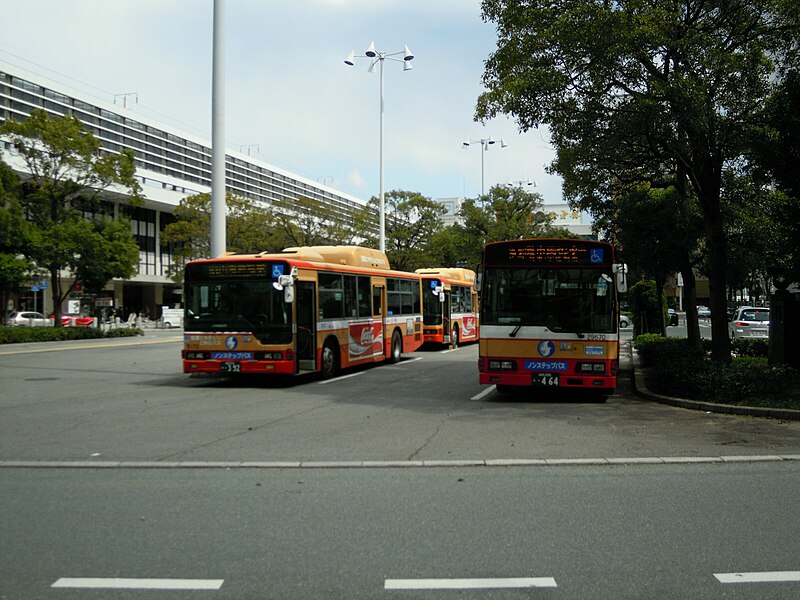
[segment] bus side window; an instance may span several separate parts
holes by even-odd
[[[371,316],[370,307],[370,292],[371,282],[369,277],[359,276],[357,283],[358,315],[360,317],[367,317]]]
[[[382,316],[383,312],[382,307],[382,287],[375,286],[372,293],[373,311],[373,316],[378,317]]]

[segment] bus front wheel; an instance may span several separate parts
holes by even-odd
[[[458,326],[454,326],[452,331],[451,338],[451,344],[453,348],[457,348],[460,340],[459,339],[459,331]]]
[[[391,348],[390,362],[394,364],[399,363],[401,357],[402,351],[402,339],[400,333],[397,331],[393,332]]]
[[[323,345],[321,360],[321,372],[323,379],[328,379],[333,377],[339,372],[339,360],[337,348],[333,342],[329,341]]]

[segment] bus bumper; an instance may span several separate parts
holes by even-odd
[[[213,361],[183,360],[183,373],[209,373],[226,375],[249,374],[270,374],[295,375],[295,365],[294,361],[240,361],[233,363],[222,361]],[[236,367],[227,366],[223,368],[223,364],[227,365],[236,364]]]
[[[603,389],[612,390],[616,388],[616,376],[598,375],[567,374],[560,373],[559,377],[558,388],[590,389]],[[531,373],[514,373],[480,372],[479,377],[479,383],[486,385],[502,385],[526,387],[544,387],[535,384]]]

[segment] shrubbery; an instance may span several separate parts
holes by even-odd
[[[2,326],[0,330],[0,344],[40,342],[89,339],[123,337],[143,335],[143,330],[136,328],[124,328],[112,329],[105,331],[98,328],[88,327],[8,327]]]
[[[728,364],[714,362],[709,359],[707,348],[701,351],[689,346],[685,338],[666,338],[656,334],[639,335],[634,343],[646,372],[647,385],[653,392],[690,399],[725,404],[763,406],[800,409],[800,371],[784,366],[769,366],[766,358],[768,346],[764,340],[738,340],[734,347],[737,357]]]

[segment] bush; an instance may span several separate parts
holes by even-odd
[[[142,329],[133,328],[124,328],[105,331],[98,328],[88,327],[10,327],[2,326],[0,330],[0,344],[41,342],[104,338],[109,337],[122,337],[143,335]]]
[[[638,351],[643,365],[647,367],[646,380],[651,390],[658,393],[690,399],[725,404],[759,406],[800,409],[800,371],[784,366],[769,367],[766,357],[740,356],[728,364],[710,361],[704,352],[689,347],[684,338],[663,338],[658,335],[648,334],[636,338],[634,344]],[[753,344],[750,350],[761,351],[761,344]]]
[[[766,338],[737,338],[731,342],[732,351],[738,356],[757,357],[763,357],[765,358],[769,356],[769,340]]]

